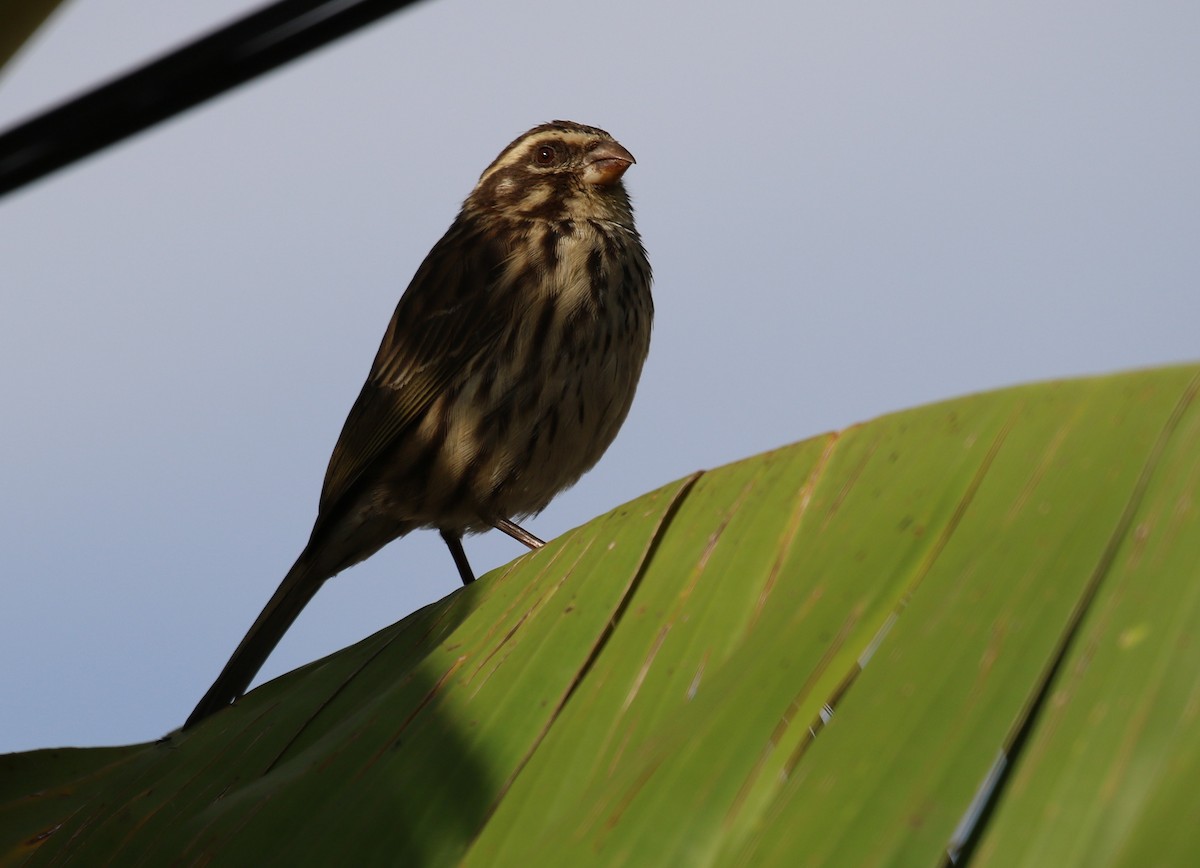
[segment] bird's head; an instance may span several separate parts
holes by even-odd
[[[634,161],[633,155],[604,130],[568,121],[554,121],[533,128],[513,141],[484,171],[466,205],[516,219],[557,221],[594,219],[623,221],[630,218],[629,200],[620,179]]]

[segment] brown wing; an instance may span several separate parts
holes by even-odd
[[[329,462],[320,501],[318,524],[372,464],[422,419],[435,398],[462,377],[474,358],[492,351],[513,312],[511,295],[503,284],[505,251],[461,216],[429,253],[398,304],[365,383],[346,420]]]

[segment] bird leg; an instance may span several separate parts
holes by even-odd
[[[532,549],[537,549],[545,546],[544,542],[515,523],[506,519],[501,518],[492,521],[492,526]]]
[[[476,580],[462,544],[462,534],[441,528],[440,534],[449,549],[464,586]],[[540,548],[546,544],[544,542],[515,523],[506,519],[497,519],[490,522],[492,526],[532,549]]]
[[[464,586],[476,580],[463,547],[461,534],[443,529],[439,532],[448,547],[459,573]]]

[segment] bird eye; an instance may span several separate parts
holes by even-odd
[[[542,145],[536,149],[534,156],[534,160],[538,165],[545,166],[553,165],[557,158],[557,151],[552,145]]]

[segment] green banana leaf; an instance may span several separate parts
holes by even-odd
[[[1200,865],[1200,365],[1006,389],[903,412],[671,483],[583,526],[350,648],[268,683],[189,733],[123,748],[49,750],[0,757],[0,864],[632,866],[910,865]]]

